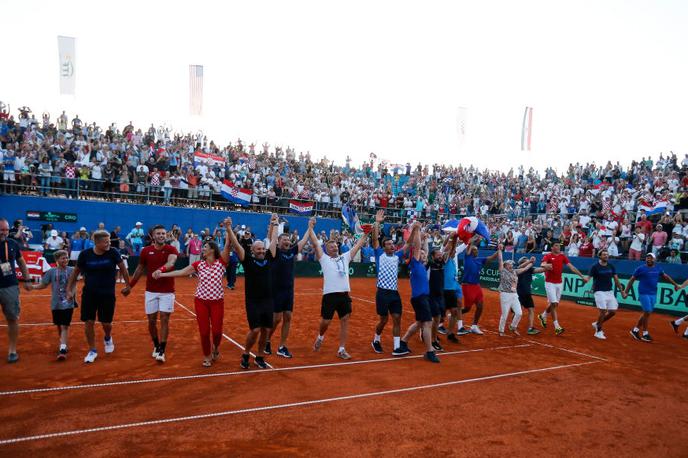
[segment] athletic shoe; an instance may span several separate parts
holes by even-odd
[[[456,334],[459,336],[461,336],[466,335],[470,333],[470,331],[464,327],[460,327],[462,328],[459,328]]]
[[[555,334],[558,336],[564,333],[565,331],[565,329],[561,327],[557,328],[555,328]]]
[[[674,320],[672,320],[669,322],[673,329],[675,333],[678,333],[679,327],[680,326],[676,324]]]
[[[97,355],[98,355],[96,351],[90,350],[84,359],[84,363],[93,363],[97,357]]]
[[[453,343],[459,344],[459,340],[457,336],[451,333],[447,335],[447,340]]]
[[[501,337],[505,337],[506,335],[507,334],[503,331],[498,331],[498,335]]]
[[[375,352],[379,354],[384,352],[380,342],[378,341],[372,341],[371,344]]]
[[[286,358],[292,358],[293,355],[290,353],[286,346],[280,346],[278,349],[276,354],[279,356]]]
[[[351,356],[345,351],[347,350],[340,350],[339,352],[338,350],[337,357],[338,357],[342,359],[347,360],[351,359]]]
[[[243,354],[242,355],[240,363],[240,367],[243,369],[249,369],[250,366],[249,361],[249,355]]]
[[[516,336],[520,336],[520,334],[517,329],[513,326],[509,326],[509,330]]]
[[[438,327],[438,328],[437,332],[443,335],[446,335],[448,332],[444,325],[442,324],[441,323]]]
[[[271,348],[271,344],[270,341],[267,341],[265,345],[264,352],[265,354],[270,355],[272,354]]]
[[[60,349],[57,356],[57,360],[61,361],[66,359],[67,352],[67,348],[60,348]]]
[[[594,334],[595,339],[596,338],[602,340],[606,340],[606,337],[603,331],[599,331]]]
[[[648,342],[652,342],[653,340],[649,333],[641,336],[641,341]]]
[[[537,316],[543,328],[545,328],[547,327],[546,316],[545,318],[542,314],[538,314]]]
[[[436,340],[432,342],[432,346],[435,351],[440,352],[444,351],[444,350],[439,341],[440,340]]]
[[[395,356],[402,356],[410,354],[411,352],[406,342],[402,341],[400,341],[400,346],[393,350],[392,355]]]
[[[429,351],[431,352],[426,352],[424,355],[424,359],[430,362],[435,363],[440,363],[440,361],[438,357],[436,356],[435,352]]]
[[[322,340],[317,338],[316,339],[315,343],[314,341],[313,349],[315,352],[319,351],[322,345]]]
[[[470,333],[473,334],[478,335],[482,335],[484,334],[477,325],[472,325],[470,329]]]
[[[159,355],[159,351],[158,347],[154,347],[152,354],[152,358],[157,359],[158,355]]]
[[[16,352],[14,353],[9,353],[7,358],[7,362],[11,364],[17,362],[19,358],[18,354]]]
[[[266,369],[269,367],[268,366],[263,357],[259,356],[257,356],[254,361],[256,366],[261,369]]]
[[[112,335],[109,340],[104,340],[104,350],[106,354],[108,354],[114,352],[115,347],[113,337],[112,339]]]
[[[640,334],[639,331],[632,330],[631,329],[630,334],[635,340],[641,340]]]
[[[166,353],[158,353],[158,356],[156,357],[156,361],[163,363],[166,361],[165,354]]]
[[[528,335],[536,335],[540,333],[541,331],[533,327],[528,329],[527,332]]]

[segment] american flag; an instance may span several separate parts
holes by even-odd
[[[190,115],[202,115],[203,89],[203,65],[189,65],[190,111]]]

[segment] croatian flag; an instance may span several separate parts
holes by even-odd
[[[354,234],[359,234],[364,232],[359,222],[358,216],[353,208],[346,202],[342,207],[342,211],[341,215],[344,222]]]
[[[490,232],[484,224],[483,222],[474,217],[467,217],[460,220],[453,219],[449,221],[442,226],[442,231],[449,233],[458,232],[458,237],[463,243],[468,244],[473,236],[477,234],[489,240],[490,236]]]
[[[221,193],[223,197],[232,202],[244,206],[249,206],[251,202],[252,191],[248,189],[243,189],[233,185],[230,181],[224,179],[221,189]]]
[[[653,206],[648,203],[644,203],[639,206],[638,210],[645,210],[646,214],[649,216],[657,214],[661,214],[667,211],[668,202],[663,200],[659,200]]]
[[[196,152],[194,155],[194,166],[198,166],[199,164],[204,163],[209,166],[213,166],[218,165],[221,167],[225,167],[225,160],[223,157],[211,154],[208,154],[200,152]]]
[[[289,200],[289,205],[290,211],[302,215],[309,215],[312,213],[314,204],[311,202],[302,202],[293,200]]]

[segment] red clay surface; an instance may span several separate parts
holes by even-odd
[[[561,323],[568,329],[563,336],[555,337],[550,326],[541,336],[513,338],[495,335],[500,310],[496,293],[486,292],[486,310],[482,322],[487,335],[462,337],[460,345],[446,344],[438,366],[416,358],[392,358],[391,322],[383,334],[384,355],[374,354],[370,345],[376,320],[373,279],[352,279],[353,311],[347,348],[354,360],[345,362],[335,357],[339,325],[335,319],[319,354],[311,351],[319,319],[321,279],[297,279],[296,306],[289,347],[295,357],[289,360],[273,356],[267,360],[277,369],[241,371],[238,364],[241,350],[227,339],[223,340],[220,360],[211,368],[203,368],[195,317],[178,304],[173,316],[166,364],[159,364],[150,357],[152,349],[143,310],[143,284],[128,299],[119,295],[113,334],[117,350],[108,356],[101,351],[94,365],[83,364],[86,347],[82,325],[76,321],[70,331],[70,352],[67,362],[56,362],[57,334],[51,322],[47,290],[22,293],[22,323],[18,365],[0,364],[0,456],[321,456],[327,454],[346,456],[498,456],[568,455],[589,456],[688,456],[688,419],[685,414],[688,342],[674,334],[665,315],[654,315],[650,324],[655,343],[634,342],[628,333],[639,313],[622,310],[606,327],[607,341],[594,340],[590,323],[597,317],[595,309],[566,302],[561,306]],[[225,335],[243,344],[246,331],[242,278],[234,291],[226,292]],[[195,280],[184,279],[177,282],[177,300],[191,310]],[[413,317],[409,301],[408,280],[401,280],[405,328]],[[423,351],[415,337],[410,343],[416,357]],[[538,312],[544,307],[544,298],[535,298]],[[5,352],[6,339],[3,326],[0,351]],[[68,389],[37,391],[45,388],[76,387]],[[103,384],[136,381],[144,383]]]

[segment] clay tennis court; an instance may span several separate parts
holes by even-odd
[[[440,365],[423,362],[421,342],[411,340],[412,357],[392,358],[391,322],[383,335],[384,356],[373,353],[370,344],[375,322],[374,279],[352,279],[353,311],[348,349],[354,359],[346,362],[336,358],[338,325],[335,319],[319,354],[311,351],[318,324],[321,278],[296,279],[296,305],[289,347],[295,358],[268,357],[274,369],[241,371],[238,363],[247,327],[243,303],[243,281],[240,277],[236,290],[227,292],[221,359],[211,368],[203,368],[197,326],[192,312],[195,280],[177,280],[177,306],[172,319],[166,364],[157,363],[150,355],[152,349],[143,310],[143,284],[128,299],[119,295],[113,333],[117,350],[108,356],[102,352],[102,331],[98,328],[99,356],[94,365],[83,364],[86,347],[82,326],[76,319],[70,331],[70,353],[66,362],[56,362],[57,333],[51,323],[47,290],[22,293],[22,325],[19,344],[20,363],[1,367],[0,377],[0,456],[254,456],[277,455],[406,456],[565,455],[592,456],[686,456],[688,452],[688,392],[683,388],[688,377],[688,341],[673,334],[666,315],[654,315],[650,324],[655,343],[633,341],[628,333],[638,314],[623,310],[606,326],[607,342],[591,337],[595,309],[563,301],[560,319],[567,333],[555,338],[551,329],[536,337],[499,337],[496,333],[499,311],[497,293],[487,292],[483,325],[485,336],[464,336],[459,345],[446,344]],[[401,293],[405,303],[403,329],[412,320],[408,280],[401,280]],[[537,310],[544,308],[544,298],[537,297]]]

